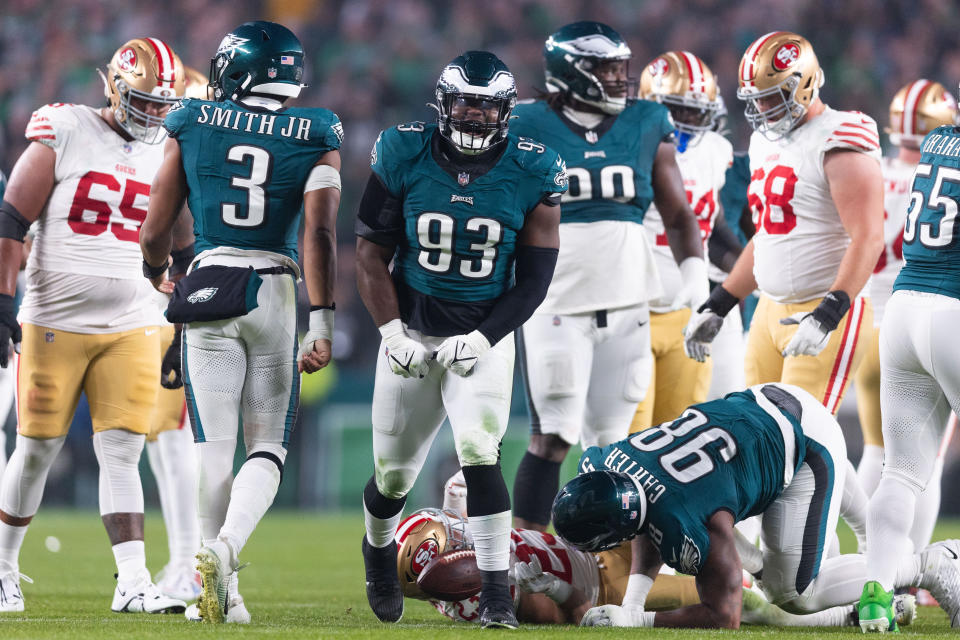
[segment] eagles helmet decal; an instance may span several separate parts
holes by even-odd
[[[545,63],[545,80],[548,91],[566,93],[577,100],[611,114],[620,113],[626,106],[631,86],[636,84],[629,77],[622,96],[611,96],[593,71],[601,63],[613,60],[630,61],[632,53],[625,40],[612,28],[599,22],[584,21],[565,25],[546,40],[543,51]]]
[[[824,75],[811,44],[803,37],[791,32],[777,31],[766,34],[750,45],[741,60],[738,75],[739,87],[737,93],[738,99],[746,102],[745,115],[752,128],[771,140],[776,140],[785,136],[801,122],[824,83]],[[779,103],[773,106],[765,105],[766,98],[779,97]]]
[[[513,75],[502,61],[491,53],[483,51],[468,51],[450,62],[442,71],[436,87],[436,105],[430,105],[438,111],[438,126],[440,134],[464,154],[477,154],[487,150],[506,138],[510,115],[516,103],[517,92]]]
[[[304,51],[298,38],[288,29],[280,24],[264,21],[255,21],[242,24],[224,37],[210,63],[209,82],[213,101],[238,100],[250,94],[269,96],[282,101],[290,97],[298,97],[302,87]]]

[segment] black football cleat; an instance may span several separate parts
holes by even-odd
[[[481,594],[480,611],[480,623],[482,628],[518,629],[519,624],[514,611],[512,600],[508,591],[505,598],[502,593],[490,598],[485,598]]]
[[[382,622],[396,623],[402,618],[404,606],[403,596],[397,572],[397,548],[395,544],[390,544],[383,548],[377,548],[369,545],[365,534],[362,543],[362,551],[364,560],[366,577],[366,591],[369,604],[376,617]]]

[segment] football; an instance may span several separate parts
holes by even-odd
[[[476,565],[475,552],[471,550],[459,550],[446,553],[435,557],[430,560],[417,578],[417,584],[424,593],[433,598],[445,601],[459,601],[478,594],[481,588],[481,577]]]

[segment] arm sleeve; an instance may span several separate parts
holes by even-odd
[[[558,249],[523,245],[518,248],[515,266],[515,285],[498,299],[487,317],[477,328],[488,340],[493,345],[522,325],[543,301],[552,278],[558,255]]]
[[[388,192],[376,173],[371,173],[359,206],[355,229],[355,234],[381,246],[394,247],[402,240],[403,230],[402,202]]]

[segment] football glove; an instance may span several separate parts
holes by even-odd
[[[676,310],[687,308],[697,309],[707,300],[710,292],[706,265],[703,259],[698,257],[688,257],[681,262],[679,266],[682,284],[672,302],[671,309]]]
[[[468,334],[449,337],[440,345],[436,353],[436,360],[443,366],[458,376],[465,377],[471,374],[479,358],[491,348],[489,341],[481,332],[475,330]]]
[[[161,377],[160,382],[162,387],[168,389],[177,389],[183,387],[182,374],[181,347],[182,345],[182,325],[176,329],[173,340],[167,349],[163,357],[161,365]]]
[[[331,357],[332,342],[334,329],[334,307],[314,309],[310,311],[308,330],[301,343],[297,359],[298,363],[302,362],[306,354],[316,351],[320,354],[323,363],[320,367],[325,366],[329,361]],[[315,372],[305,369],[309,373]]]
[[[830,291],[812,312],[800,312],[780,320],[781,325],[798,325],[797,331],[782,353],[784,357],[804,355],[816,356],[820,354],[828,342],[830,333],[835,330],[850,307],[850,298],[843,290]]]
[[[9,356],[9,345],[12,340],[14,349],[19,354],[21,349],[22,333],[21,328],[17,321],[14,298],[10,295],[0,294],[0,367],[7,368]]]
[[[443,510],[449,510],[460,514],[467,519],[467,489],[462,469],[446,481],[444,487]]]
[[[585,614],[579,626],[620,627],[653,627],[654,612],[646,612],[640,607],[623,607],[609,604],[591,608]]]
[[[419,342],[410,338],[407,334],[399,317],[378,328],[385,344],[385,354],[392,372],[404,378],[423,378],[429,371],[428,353],[425,347]]]
[[[573,587],[556,576],[550,573],[544,572],[537,556],[532,556],[529,562],[518,561],[511,567],[517,587],[523,592],[532,594],[537,593],[543,593],[556,603],[561,604],[568,600],[573,591]]]
[[[683,331],[684,343],[684,350],[687,356],[699,362],[704,362],[710,354],[710,344],[719,332],[723,324],[723,318],[738,304],[739,300],[724,289],[722,285],[717,285],[706,300],[691,317]]]

